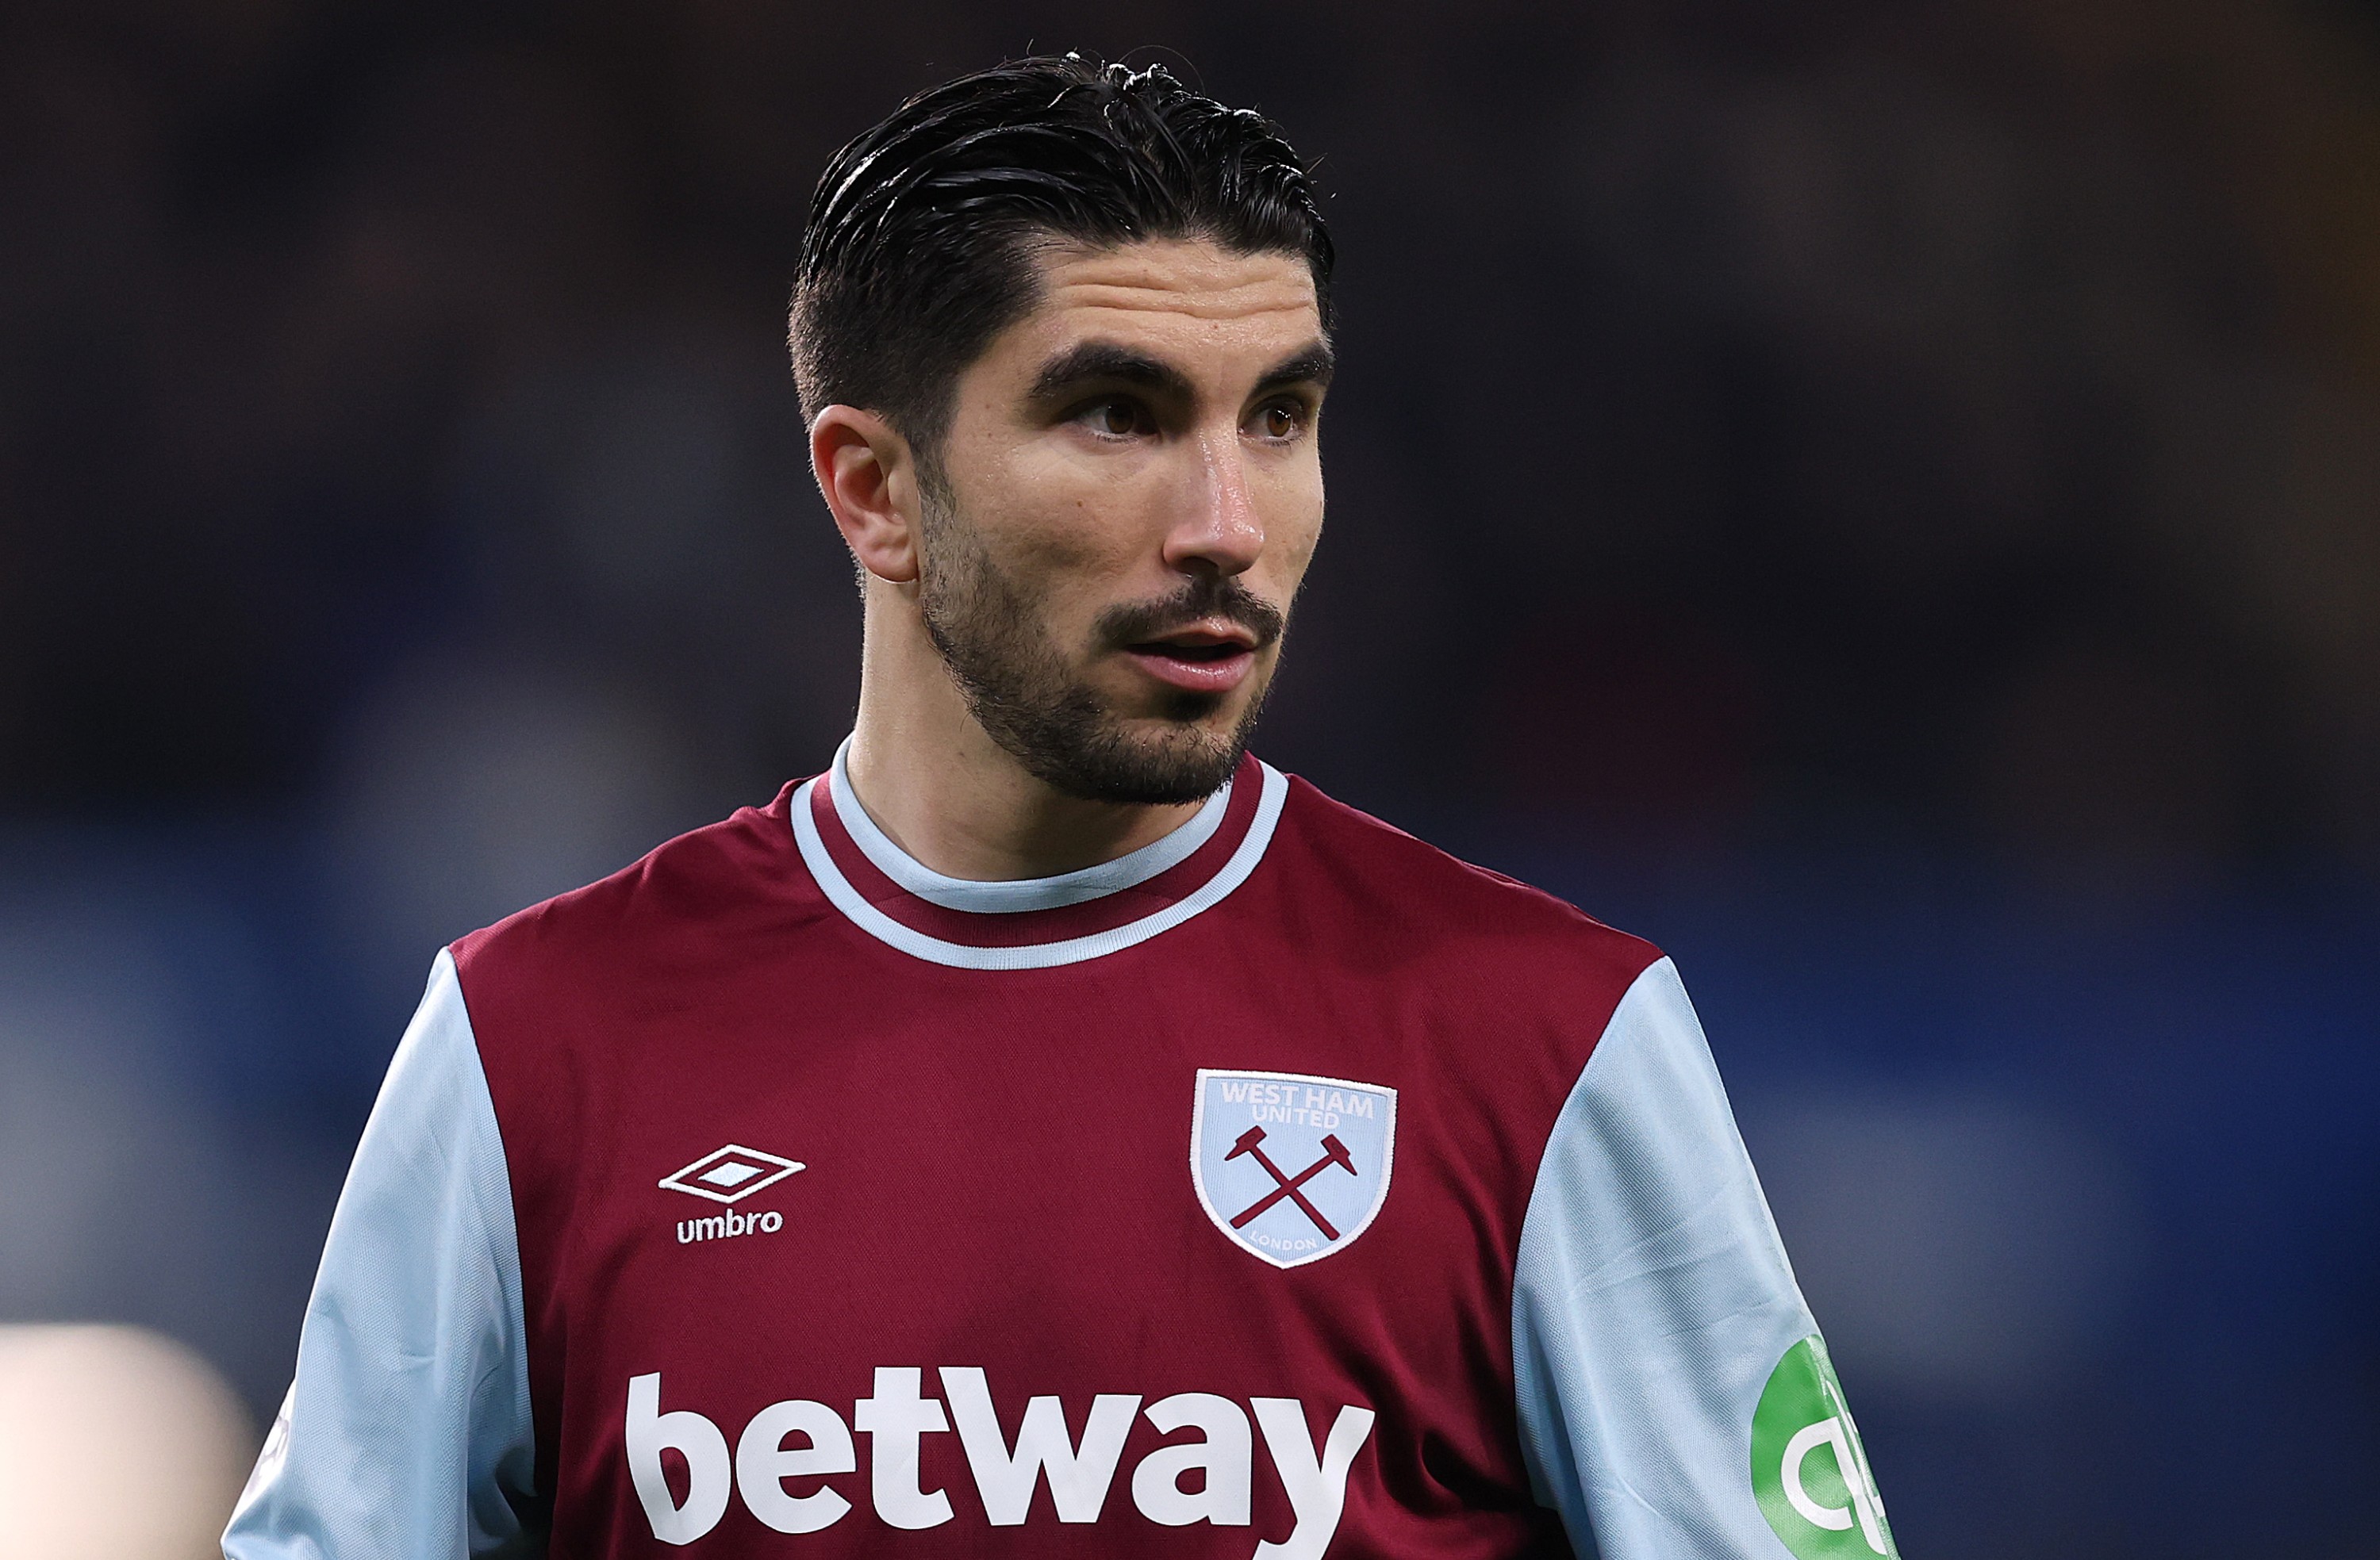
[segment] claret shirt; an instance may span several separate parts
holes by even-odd
[[[1534,889],[1458,862],[1251,758],[1187,824],[1140,852],[1052,879],[984,883],[941,877],[900,853],[856,802],[839,758],[830,772],[661,848],[625,871],[466,937],[440,957],[366,1131],[331,1228],[288,1397],[225,1540],[232,1560],[492,1555],[1449,1557],[1854,1556],[1892,1552],[1874,1484],[1673,966],[1654,949]]]

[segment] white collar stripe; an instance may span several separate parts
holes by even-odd
[[[1180,865],[1213,838],[1224,820],[1232,790],[1229,780],[1193,816],[1160,840],[1114,860],[1060,876],[1023,880],[982,881],[950,877],[924,866],[885,835],[857,798],[847,775],[848,737],[836,752],[827,798],[854,845],[881,874],[910,895],[944,909],[973,913],[1002,914],[1065,908],[1137,886]]]
[[[810,811],[811,793],[820,778],[805,783],[791,799],[791,822],[803,860],[829,901],[859,928],[893,948],[925,961],[950,967],[981,970],[1046,969],[1095,959],[1135,946],[1182,924],[1220,902],[1252,875],[1264,855],[1285,803],[1289,782],[1278,770],[1260,763],[1263,788],[1246,835],[1215,876],[1184,898],[1148,915],[1100,933],[1050,943],[998,947],[974,946],[934,937],[905,925],[869,901],[853,887],[832,858]]]

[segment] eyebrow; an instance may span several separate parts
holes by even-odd
[[[1056,402],[1087,383],[1104,381],[1131,384],[1187,400],[1195,393],[1188,378],[1172,365],[1133,348],[1111,342],[1091,341],[1081,344],[1051,358],[1037,373],[1029,394],[1036,402]],[[1258,392],[1303,381],[1327,387],[1335,367],[1335,356],[1327,338],[1318,338],[1269,369],[1257,381]]]
[[[1186,398],[1193,393],[1187,378],[1172,366],[1138,351],[1112,343],[1094,341],[1078,345],[1047,362],[1036,376],[1030,394],[1037,401],[1056,401],[1078,387],[1091,381],[1120,381]]]
[[[1335,354],[1328,337],[1318,337],[1315,341],[1281,361],[1261,377],[1257,384],[1260,391],[1291,384],[1309,382],[1320,388],[1328,388],[1335,369]]]

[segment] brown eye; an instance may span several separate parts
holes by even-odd
[[[1101,431],[1114,437],[1128,437],[1139,429],[1139,418],[1135,408],[1127,402],[1111,401],[1095,409],[1095,424]]]
[[[1276,405],[1263,412],[1262,424],[1264,430],[1269,437],[1282,439],[1290,437],[1298,429],[1299,419],[1294,410],[1287,405]]]

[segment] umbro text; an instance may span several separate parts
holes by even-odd
[[[677,1226],[677,1238],[680,1244],[760,1233],[775,1233],[783,1227],[783,1220],[781,1212],[771,1210],[750,1214],[731,1213],[680,1221]]]

